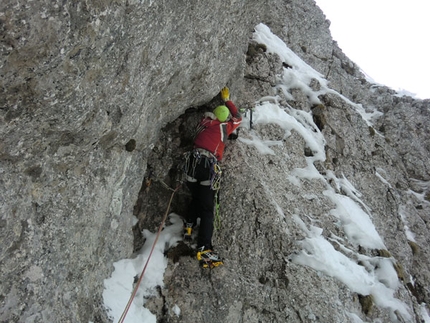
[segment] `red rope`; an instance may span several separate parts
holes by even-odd
[[[140,284],[144,276],[144,274],[146,270],[159,237],[162,230],[168,214],[172,200],[174,195],[180,187],[182,185],[179,185],[173,192],[171,195],[170,200],[168,204],[166,212],[159,227],[156,237],[154,241],[149,255],[146,261],[145,265],[137,282],[135,286],[128,302],[122,314],[118,323],[123,323],[130,307],[135,297]]]

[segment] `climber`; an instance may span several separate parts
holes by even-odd
[[[190,204],[188,215],[185,220],[184,239],[191,239],[192,230],[196,225],[198,217],[200,220],[200,226],[197,239],[197,258],[203,267],[216,267],[223,264],[223,261],[213,249],[212,240],[214,225],[215,195],[219,187],[221,172],[218,162],[222,159],[226,141],[228,137],[241,123],[242,117],[237,108],[230,99],[230,93],[228,88],[224,87],[221,91],[221,97],[225,104],[217,107],[211,112],[206,112],[197,129],[194,141],[194,148],[191,152],[187,154],[185,170],[185,176],[187,181],[187,185],[192,195],[192,200]]]

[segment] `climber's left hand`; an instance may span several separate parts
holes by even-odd
[[[230,95],[228,87],[225,87],[221,89],[221,97],[223,101],[228,101],[230,99]]]

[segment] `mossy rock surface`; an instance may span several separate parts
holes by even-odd
[[[416,243],[412,241],[408,241],[408,243],[412,250],[413,255],[418,255],[420,251],[420,248],[417,243]]]
[[[393,266],[397,273],[398,278],[403,281],[405,281],[405,279],[406,275],[402,265],[398,262],[396,262]]]
[[[359,301],[362,307],[362,310],[364,314],[368,315],[371,311],[373,307],[374,303],[372,295],[368,295],[364,296],[363,295],[359,295]]]
[[[390,252],[389,251],[384,249],[379,249],[381,250],[377,250],[377,252],[378,256],[386,258],[391,258],[392,256]]]

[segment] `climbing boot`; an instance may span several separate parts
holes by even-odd
[[[221,259],[217,253],[210,249],[204,249],[204,247],[201,248],[197,250],[197,260],[199,260],[200,266],[203,268],[212,268],[220,266],[224,264],[222,259]]]
[[[192,237],[193,223],[186,223],[184,224],[184,228],[183,239],[186,241],[191,241],[192,239]]]

